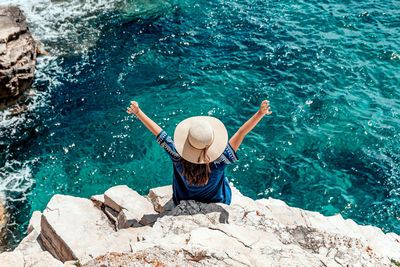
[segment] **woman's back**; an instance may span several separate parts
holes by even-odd
[[[178,152],[172,139],[164,130],[157,137],[157,141],[160,145],[169,155],[173,163],[173,193],[175,205],[178,205],[181,200],[186,200],[190,199],[202,202],[217,202],[224,203],[229,205],[231,201],[231,192],[225,172],[226,165],[238,160],[237,155],[228,142],[225,149],[221,155],[217,159],[210,163],[210,172],[208,180],[206,184],[200,186],[191,184],[187,176],[183,175],[184,171],[184,167],[182,163],[182,158]]]

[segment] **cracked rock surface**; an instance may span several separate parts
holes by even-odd
[[[233,196],[231,205],[183,201],[176,207],[171,207],[172,187],[168,186],[152,189],[146,198],[125,186],[116,186],[106,191],[104,195],[93,196],[91,200],[69,196],[55,195],[50,201],[43,213],[35,212],[30,222],[28,235],[14,251],[0,254],[0,262],[10,266],[83,266],[87,267],[102,266],[391,266],[400,261],[400,237],[393,233],[384,234],[379,228],[371,226],[360,226],[353,221],[343,219],[341,215],[328,216],[287,206],[282,200],[270,199],[253,200],[244,196],[236,189],[232,188]],[[134,223],[120,227],[119,216],[130,214]]]
[[[21,10],[15,6],[0,6],[0,101],[5,101],[6,99],[15,98],[28,89],[32,83],[34,76],[37,52],[37,43],[33,38],[28,28],[25,17]]]

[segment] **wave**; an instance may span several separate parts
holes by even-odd
[[[31,168],[29,166],[32,162],[20,162],[16,160],[11,160],[6,162],[4,166],[0,167],[0,181],[1,179],[0,188],[0,194],[2,198],[6,201],[22,201],[26,199],[26,194],[31,187],[34,183],[31,172]],[[7,195],[4,193],[7,192]]]
[[[99,38],[104,25],[103,16],[109,16],[112,18],[118,18],[119,23],[127,22],[134,19],[147,17],[162,14],[171,10],[176,4],[172,1],[157,0],[151,1],[128,1],[124,0],[114,1],[103,0],[93,1],[83,1],[79,0],[65,1],[40,0],[36,1],[22,0],[0,0],[0,5],[16,5],[20,7],[26,15],[29,27],[32,34],[36,39],[41,41],[49,52],[54,55],[64,55],[79,54],[87,52],[89,48],[95,45]]]
[[[24,162],[16,159],[18,153],[13,150],[29,138],[39,123],[40,119],[38,114],[40,109],[45,108],[52,108],[48,103],[51,93],[60,83],[58,76],[53,74],[61,74],[62,70],[57,62],[55,57],[42,57],[37,59],[37,69],[35,73],[37,82],[32,85],[34,89],[29,92],[29,96],[18,103],[6,108],[0,110],[0,146],[1,150],[0,155],[0,194],[4,202],[20,200],[25,197],[14,193],[25,193],[32,186],[33,182],[30,165],[33,161],[28,161]],[[40,88],[42,85],[46,89]]]

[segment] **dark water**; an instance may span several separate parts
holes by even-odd
[[[125,111],[130,100],[138,101],[142,109],[172,135],[175,127],[182,119],[196,115],[210,115],[222,119],[231,135],[255,112],[263,99],[269,99],[274,114],[266,118],[247,136],[238,152],[240,161],[228,170],[229,178],[244,194],[255,199],[269,197],[282,199],[290,205],[331,215],[338,213],[361,224],[372,224],[400,235],[400,135],[400,1],[267,1],[233,0],[235,1],[117,2],[110,6],[105,3],[92,9],[78,1],[54,2],[46,9],[46,0],[36,4],[20,3],[31,23],[31,30],[53,56],[40,58],[34,88],[38,91],[20,120],[12,121],[5,110],[0,130],[0,176],[5,182],[0,186],[12,216],[9,238],[17,241],[23,237],[30,214],[35,210],[43,210],[53,194],[58,193],[86,197],[102,193],[112,185],[125,184],[145,195],[150,188],[172,183],[172,168],[168,157],[141,123]],[[45,29],[54,34],[43,35]]]

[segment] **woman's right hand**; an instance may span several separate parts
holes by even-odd
[[[135,101],[131,101],[131,105],[128,107],[127,108],[127,113],[129,114],[133,114],[137,115],[140,109],[139,108],[139,104]]]
[[[264,100],[264,102],[263,100],[260,106],[259,112],[264,115],[266,115],[264,114],[268,115],[272,114],[272,112],[268,110],[270,110],[269,102],[268,100]]]

